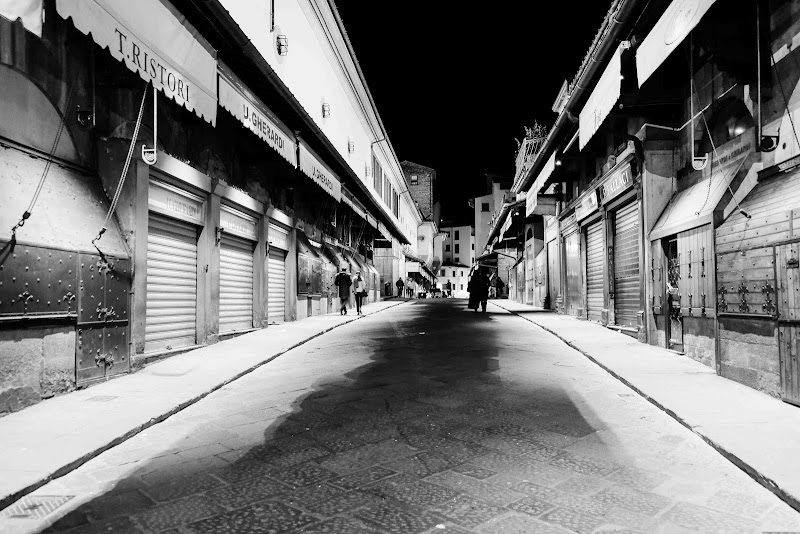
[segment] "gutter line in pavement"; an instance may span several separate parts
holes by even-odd
[[[331,326],[308,337],[223,381],[207,391],[193,397],[162,414],[151,419],[145,423],[134,428],[104,445],[96,448],[77,459],[59,468],[43,479],[37,481],[16,492],[0,498],[0,511],[46,484],[75,470],[92,459],[126,441],[145,430],[163,421],[198,402],[214,392],[239,379],[292,350],[301,346],[312,340],[337,328],[408,302],[406,301],[399,301],[381,309],[351,318],[342,323]]]
[[[494,302],[489,302],[507,312],[535,325],[554,336],[571,348],[581,354],[665,413],[699,437],[729,461],[739,468],[754,480],[777,496],[791,507],[800,512],[800,500],[784,490],[773,480],[761,473],[746,462],[698,430],[699,426],[693,426],[675,412],[644,392],[632,383],[588,353],[554,331],[512,310],[506,308]]]

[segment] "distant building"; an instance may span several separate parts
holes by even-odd
[[[469,294],[467,290],[470,270],[470,266],[462,264],[456,264],[445,262],[441,267],[438,274],[438,285],[446,295],[456,298],[468,298]]]
[[[442,241],[443,248],[442,255],[443,265],[448,264],[462,264],[470,266],[475,262],[476,255],[475,250],[475,231],[473,225],[464,225],[460,226],[442,226],[439,233],[443,234]]]
[[[401,167],[405,175],[406,181],[408,185],[408,190],[412,199],[417,205],[422,215],[424,220],[438,222],[435,217],[433,193],[434,182],[436,178],[436,171],[432,168],[405,160],[401,162]]]

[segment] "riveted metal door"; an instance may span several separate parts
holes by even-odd
[[[614,284],[615,306],[615,320],[617,325],[632,328],[638,328],[638,313],[641,307],[641,295],[639,271],[640,256],[639,223],[639,202],[633,202],[616,211],[614,233]]]
[[[286,253],[278,249],[270,249],[268,257],[268,319],[270,323],[280,323],[284,322],[285,312],[285,263]]]
[[[580,315],[583,308],[583,286],[580,244],[580,232],[576,231],[564,237],[565,247],[565,256],[567,277],[566,306],[566,313],[570,315]]]
[[[147,257],[147,296],[146,307],[145,352],[168,350],[196,344],[197,304],[197,230],[193,225],[152,213],[149,219]]]
[[[555,239],[547,243],[547,304],[550,309],[555,309],[557,298],[560,292],[560,259],[558,247],[558,240]]]
[[[79,254],[78,261],[79,282],[78,287],[78,314],[76,356],[76,382],[80,384],[129,371],[128,314],[129,291],[131,286],[130,265],[128,260],[89,254]]]
[[[779,349],[781,394],[784,401],[800,405],[800,252],[800,242],[775,246],[775,265],[777,277],[777,303],[779,334]]]
[[[590,321],[602,322],[602,313],[605,306],[604,295],[604,268],[605,260],[603,236],[603,222],[599,221],[588,226],[586,232],[586,269],[587,291],[587,316]]]
[[[221,333],[250,329],[253,325],[253,251],[254,247],[252,242],[235,236],[223,235],[220,245],[220,308],[219,329]]]

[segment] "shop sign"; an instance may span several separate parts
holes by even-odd
[[[148,199],[148,205],[151,210],[189,222],[201,225],[204,223],[204,202],[202,198],[165,183],[155,181],[151,181],[149,188]]]
[[[332,171],[328,169],[310,149],[301,143],[300,146],[300,170],[309,177],[338,202],[340,202],[342,197],[341,190],[341,184]]]
[[[602,202],[604,204],[626,191],[633,186],[633,175],[630,164],[626,164],[613,173],[603,184],[601,188]]]
[[[185,26],[170,7],[158,0],[142,0],[124,2],[112,0],[56,0],[56,10],[63,19],[71,18],[76,28],[86,35],[91,34],[95,42],[102,48],[108,49],[112,56],[177,103],[196,113],[210,123],[215,124],[217,111],[216,54],[206,43],[198,40],[192,30]]]
[[[219,68],[219,105],[226,109],[246,127],[277,152],[293,166],[297,166],[296,145],[294,140],[278,123],[266,107],[225,65],[220,63]]]
[[[621,92],[622,67],[621,56],[623,51],[630,48],[630,41],[622,41],[609,63],[579,115],[579,147],[581,151],[600,127],[619,99]]]
[[[569,233],[577,224],[577,219],[575,213],[573,213],[564,219],[563,219],[561,227],[562,229],[562,233]]]
[[[271,248],[276,248],[288,251],[289,245],[288,231],[282,227],[270,222],[269,227],[268,243]]]
[[[597,194],[597,190],[595,189],[586,197],[582,201],[575,209],[576,220],[581,221],[598,209],[599,205]]]
[[[226,206],[220,206],[220,225],[226,233],[229,233],[255,241],[257,240],[256,221],[254,218]]]
[[[800,165],[800,155],[789,158],[782,162],[767,168],[758,173],[758,180],[762,180],[775,175],[792,169]]]

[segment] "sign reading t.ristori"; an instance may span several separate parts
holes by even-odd
[[[91,34],[96,44],[108,49],[112,56],[181,105],[192,111],[210,123],[215,124],[217,105],[216,76],[216,57],[210,46],[195,37],[196,33],[184,26],[174,8],[158,0],[138,0],[134,3],[109,0],[57,0],[56,5],[58,14],[64,18],[72,18],[75,27],[85,34]]]

